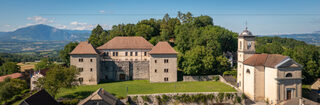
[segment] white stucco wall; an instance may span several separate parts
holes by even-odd
[[[269,100],[269,103],[275,103],[277,99],[278,95],[277,92],[278,94],[277,88],[278,90],[277,81],[274,79],[277,78],[277,69],[273,68],[265,67],[265,76],[266,74],[265,79],[265,100]]]
[[[254,68],[255,69],[253,66],[245,65],[244,66],[244,75],[243,73],[244,77],[244,92],[248,97],[249,98],[252,100],[254,100],[254,96],[255,94],[254,92],[255,80],[254,78],[255,72]],[[249,72],[251,73],[247,73],[247,70],[251,71]]]

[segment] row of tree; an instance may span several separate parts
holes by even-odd
[[[256,52],[259,53],[263,53],[280,54],[288,56],[293,59],[298,63],[302,65],[303,67],[302,73],[304,80],[303,78],[303,83],[312,83],[318,78],[320,78],[320,47],[318,46],[306,44],[306,43],[302,41],[298,41],[290,38],[270,37],[257,37],[256,42],[257,42],[256,47]]]

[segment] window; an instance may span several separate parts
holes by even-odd
[[[168,77],[166,77],[165,76],[164,81],[168,81]]]
[[[157,73],[157,69],[155,69],[155,73]]]
[[[248,68],[246,72],[246,73],[250,74],[250,70]]]
[[[118,56],[118,52],[116,52],[116,56]]]
[[[93,62],[93,59],[90,59],[90,62]]]
[[[168,73],[168,69],[167,68],[163,70],[165,71],[163,72]]]
[[[106,52],[106,56],[109,56],[109,52]]]
[[[83,58],[81,58],[80,57],[79,62],[83,62]]]
[[[112,56],[115,56],[115,52],[111,53],[114,55]]]
[[[125,56],[128,56],[128,52],[125,52]]]
[[[250,49],[252,45],[251,41],[250,43],[249,41],[247,44],[247,49]]]
[[[91,73],[93,70],[91,67],[90,69]]]
[[[135,56],[138,56],[138,52],[135,52]]]
[[[157,63],[157,60],[155,60],[155,63]]]
[[[292,73],[288,73],[287,72],[286,77],[292,77]]]
[[[242,41],[240,41],[240,49],[242,49]]]
[[[144,52],[144,56],[147,56],[147,52]]]
[[[168,59],[164,59],[164,63],[168,63]]]
[[[135,59],[135,61],[138,61],[138,59]]]
[[[80,72],[83,72],[83,68],[78,68],[79,73]]]
[[[130,56],[134,55],[133,54],[133,52],[130,52]]]
[[[144,61],[147,61],[147,59],[144,59]]]

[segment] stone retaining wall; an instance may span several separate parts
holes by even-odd
[[[214,80],[214,78],[215,76],[219,76],[220,75],[204,75],[202,76],[183,76],[183,81],[209,81]]]
[[[233,104],[238,105],[240,104],[237,102],[236,101],[236,97],[241,98],[242,93],[236,92],[227,92],[223,93],[224,95],[223,101],[219,101],[219,95],[218,97],[219,92],[189,92],[187,93],[168,93],[150,94],[142,94],[132,95],[128,95],[128,98],[121,100],[124,103],[128,103],[128,99],[132,101],[130,102],[134,102],[129,104],[132,105],[130,104],[142,105],[146,104],[151,105],[159,105],[159,100],[156,98],[160,96],[161,97],[164,95],[171,97],[168,102],[165,103],[168,105],[195,105],[204,104],[204,103],[200,101],[200,103],[192,102],[186,103],[182,103],[178,100],[176,100],[172,97],[186,95],[190,96],[202,94],[200,95],[212,95],[215,97],[211,100],[204,101],[208,104],[221,103],[227,105]],[[146,101],[141,97],[146,97],[150,100],[148,101]],[[233,96],[228,98],[226,94],[232,95]],[[221,92],[220,94],[222,94]]]

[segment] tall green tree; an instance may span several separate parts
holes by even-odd
[[[0,87],[0,103],[1,101],[5,102],[12,98],[12,97],[21,93],[21,91],[22,91],[28,88],[28,86],[25,80],[15,79],[6,79],[6,81],[2,83],[2,85]]]
[[[65,45],[64,49],[60,50],[59,55],[60,59],[63,61],[66,66],[69,66],[70,64],[70,57],[69,52],[70,54],[73,50],[78,44],[77,42],[72,42],[68,43],[67,45]]]
[[[49,60],[51,59],[47,58],[43,58],[39,61],[41,62],[39,62],[35,65],[35,69],[37,70],[41,70],[49,68],[53,66],[53,62]]]
[[[18,63],[12,62],[6,62],[1,66],[0,71],[0,75],[6,75],[19,72],[20,68],[21,67],[16,64]]]
[[[106,42],[107,42],[108,32],[104,30],[103,29],[100,25],[97,25],[97,27],[93,29],[90,36],[88,40],[94,47],[98,47],[102,45]]]
[[[57,65],[56,65],[47,72],[45,77],[41,78],[39,78],[37,85],[39,88],[43,88],[47,90],[53,97],[58,93],[61,88],[71,88],[77,85],[77,79],[76,79],[79,74],[79,73],[74,66],[68,67],[64,67]]]

